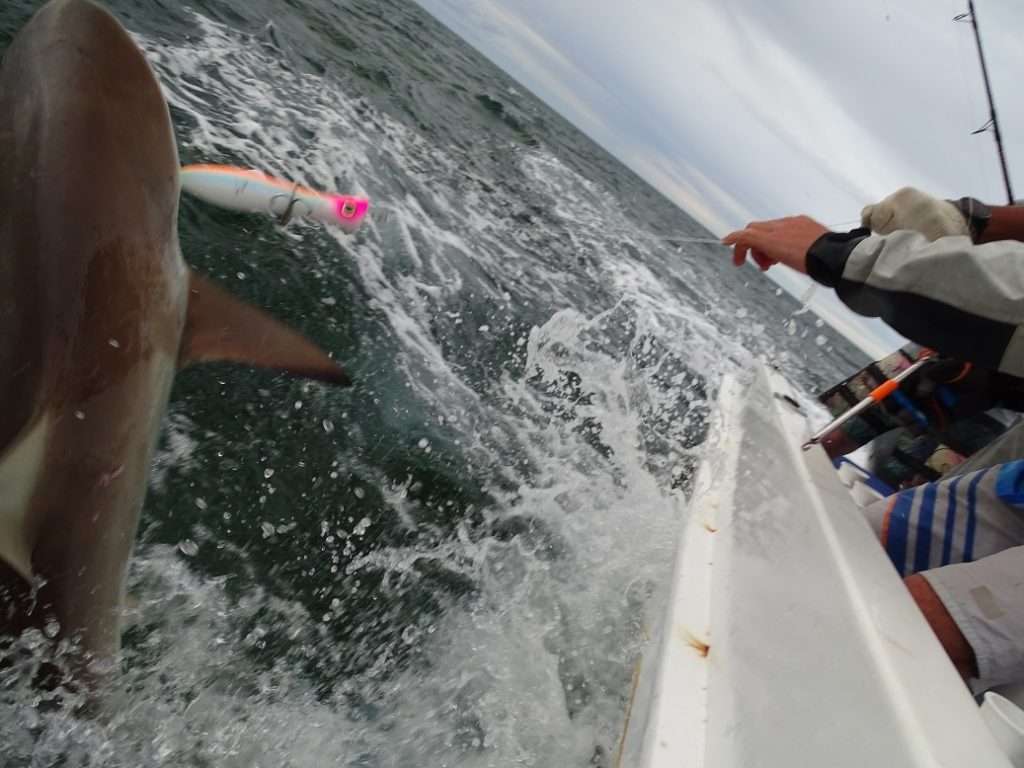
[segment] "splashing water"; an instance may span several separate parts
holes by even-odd
[[[274,24],[255,7],[222,1],[150,18],[125,2],[124,14],[164,84],[185,161],[228,162],[374,200],[370,219],[357,236],[225,214],[184,199],[180,234],[189,263],[303,328],[344,360],[358,384],[349,394],[220,366],[179,376],[156,464],[129,586],[123,676],[103,718],[88,719],[43,706],[29,683],[39,662],[40,637],[19,638],[21,663],[0,675],[0,755],[6,765],[203,766],[610,766],[648,613],[658,610],[693,472],[704,451],[711,404],[723,371],[742,372],[757,355],[783,366],[811,389],[841,375],[841,363],[779,326],[792,304],[757,274],[733,271],[714,244],[689,242],[683,252],[665,240],[681,231],[704,236],[698,226],[409,3],[274,4]],[[824,327],[829,349],[850,349]]]

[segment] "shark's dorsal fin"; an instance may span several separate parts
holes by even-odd
[[[228,361],[277,370],[296,376],[346,386],[352,382],[343,369],[312,342],[263,311],[236,298],[206,278],[191,271],[186,324],[179,355],[179,368],[198,362]]]

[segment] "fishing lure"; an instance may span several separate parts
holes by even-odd
[[[180,174],[182,189],[201,200],[229,210],[251,213],[268,213],[284,225],[296,216],[308,218],[337,226],[349,233],[356,231],[364,219],[369,207],[369,201],[365,198],[348,195],[324,193],[255,170],[222,165],[198,164],[183,167]]]

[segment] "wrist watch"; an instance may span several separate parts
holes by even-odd
[[[950,201],[961,212],[969,228],[973,242],[977,242],[987,226],[993,214],[990,207],[976,199],[971,197],[964,197],[957,200]]]

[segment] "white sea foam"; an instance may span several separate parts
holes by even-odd
[[[661,247],[662,237],[639,230],[610,195],[541,148],[522,153],[520,163],[564,247],[530,248],[533,232],[505,218],[500,203],[465,187],[457,151],[436,146],[386,115],[356,102],[329,80],[284,69],[266,49],[199,15],[200,36],[178,47],[147,38],[140,41],[160,74],[170,103],[195,124],[179,140],[211,160],[228,151],[251,165],[294,180],[374,198],[373,214],[359,237],[334,236],[392,331],[411,396],[430,405],[433,416],[462,427],[463,453],[500,464],[499,445],[515,445],[518,463],[495,470],[495,506],[482,512],[493,526],[519,526],[522,535],[481,538],[464,529],[432,546],[378,549],[348,561],[347,574],[383,572],[382,597],[421,577],[417,563],[432,561],[475,584],[475,600],[445,612],[430,626],[410,625],[402,637],[420,650],[422,662],[395,669],[385,657],[326,696],[317,693],[296,658],[347,651],[325,647],[316,628],[332,616],[310,616],[300,603],[274,599],[255,587],[240,598],[230,597],[224,583],[194,574],[190,564],[207,538],[200,529],[179,548],[150,546],[135,559],[131,581],[142,599],[132,621],[145,632],[113,721],[84,723],[65,715],[43,718],[37,747],[30,744],[19,716],[1,718],[10,756],[58,754],[100,755],[106,765],[324,766],[584,766],[615,749],[634,661],[643,642],[644,606],[667,574],[686,498],[677,481],[689,475],[697,458],[707,403],[723,370],[747,367],[762,331],[722,334],[720,318],[735,319],[736,305],[713,293],[707,312],[686,303],[651,268],[615,246],[627,241],[637,249]],[[555,310],[515,343],[525,376],[505,376],[483,397],[451,362],[431,327],[431,317],[449,311],[445,300],[470,292],[493,311],[480,338],[495,339],[511,287],[520,296],[542,296]],[[168,467],[186,468],[194,445],[194,427],[175,410],[153,482],[160,493]],[[267,668],[250,662],[243,652],[284,627],[298,650]],[[573,269],[561,269],[556,259],[585,260],[610,299],[592,308],[580,297]],[[304,230],[292,233],[299,256],[322,276],[322,296],[341,295],[328,257],[304,246]],[[407,527],[417,525],[403,488],[379,477],[383,497]],[[374,182],[379,164],[401,171],[407,192],[390,197]],[[328,433],[343,420],[310,397],[303,406]],[[352,537],[371,531],[374,520],[353,508]],[[701,286],[701,274],[678,263],[677,278]],[[2,702],[23,714],[25,699]],[[266,521],[268,537],[288,534]]]

